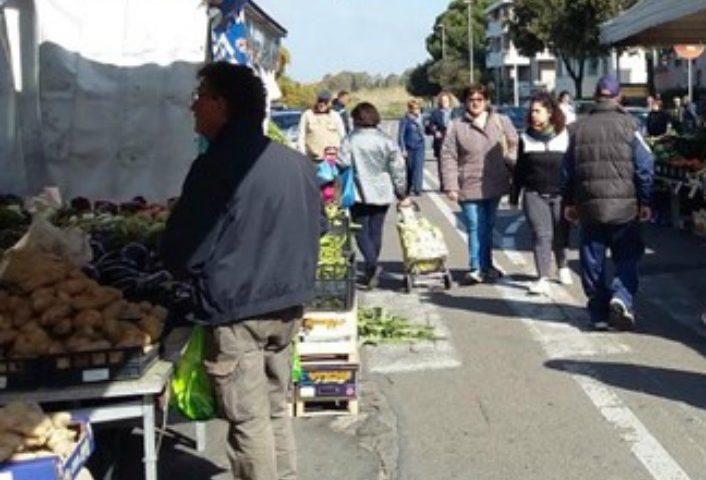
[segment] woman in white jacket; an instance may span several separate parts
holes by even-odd
[[[356,200],[351,209],[352,220],[362,227],[356,234],[356,241],[363,256],[365,264],[363,282],[370,288],[376,288],[382,268],[377,264],[382,244],[383,223],[389,206],[397,200],[404,201],[407,184],[405,160],[396,143],[379,128],[380,116],[376,108],[371,103],[363,102],[355,107],[351,113],[353,124],[353,131],[343,140],[339,155],[339,161],[342,167],[352,167],[355,180]]]

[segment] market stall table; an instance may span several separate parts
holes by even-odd
[[[668,189],[670,197],[670,224],[676,228],[682,228],[681,200],[680,196],[682,190],[687,191],[689,198],[693,198],[700,190],[706,200],[706,190],[703,181],[687,180],[678,180],[657,175],[654,182],[663,184]]]
[[[77,402],[93,400],[108,400],[106,404],[71,410],[72,413],[83,414],[93,423],[107,422],[142,417],[143,427],[144,459],[145,480],[157,480],[157,457],[155,437],[155,400],[163,391],[172,374],[173,363],[157,359],[145,372],[140,379],[118,381],[106,383],[97,383],[57,388],[43,388],[36,390],[0,393],[0,404],[6,404],[13,401],[32,401],[42,404],[61,402]]]

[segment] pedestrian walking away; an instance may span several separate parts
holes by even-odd
[[[532,233],[532,243],[538,280],[530,285],[529,294],[546,294],[550,285],[552,258],[553,251],[557,269],[557,278],[561,284],[570,284],[572,280],[567,264],[567,251],[569,225],[563,216],[561,193],[561,170],[563,157],[568,147],[569,137],[566,129],[564,113],[557,102],[548,93],[538,93],[531,98],[527,121],[528,129],[520,136],[520,144],[510,203],[516,206],[521,193],[523,201],[523,209]]]
[[[492,244],[496,213],[501,197],[510,193],[512,173],[517,155],[518,135],[509,118],[490,109],[488,90],[484,85],[474,85],[466,88],[462,96],[466,111],[463,117],[451,122],[442,146],[441,156],[443,185],[450,201],[459,203],[465,220],[468,236],[469,271],[464,278],[466,283],[476,283],[486,280],[494,280],[503,273],[492,262]]]
[[[407,194],[417,196],[421,195],[423,188],[423,178],[425,155],[425,149],[424,128],[421,115],[421,107],[419,101],[415,99],[411,99],[407,105],[407,112],[402,118],[399,123],[398,136],[398,144],[406,161],[407,167]]]
[[[565,125],[571,125],[576,121],[576,117],[575,108],[572,102],[572,98],[569,92],[565,90],[560,93],[558,99],[560,108],[564,114],[565,118]]]
[[[452,110],[451,105],[452,97],[450,93],[443,91],[437,97],[437,106],[432,112],[426,126],[426,133],[432,136],[432,145],[434,156],[437,162],[437,166],[439,183],[439,189],[442,193],[444,191],[441,172],[441,149],[451,118]]]
[[[563,192],[565,203],[565,218],[580,225],[580,258],[583,289],[588,299],[588,309],[591,322],[596,329],[604,329],[610,326],[620,330],[631,330],[635,324],[634,303],[638,288],[638,262],[645,252],[639,222],[651,218],[650,200],[653,178],[653,157],[631,117],[620,105],[620,84],[613,76],[603,76],[597,83],[594,97],[596,104],[590,115],[577,123],[570,137],[570,144],[563,163]],[[606,254],[609,249],[615,268],[611,286],[606,283]]]
[[[226,447],[234,478],[240,480],[297,479],[296,457],[287,401],[291,372],[291,341],[298,331],[304,305],[314,299],[315,271],[318,259],[321,203],[313,163],[300,153],[271,141],[263,133],[262,124],[265,117],[266,97],[264,85],[249,67],[217,62],[205,66],[197,73],[200,81],[192,108],[195,119],[195,130],[209,140],[208,149],[194,161],[183,185],[181,195],[167,222],[161,253],[165,265],[176,278],[190,283],[193,294],[193,310],[188,317],[208,327],[211,346],[205,365],[212,379],[220,412],[229,425]]]
[[[352,133],[344,139],[339,158],[340,166],[352,168],[355,180],[356,200],[351,209],[352,220],[362,228],[356,233],[356,242],[364,258],[364,268],[363,283],[369,288],[376,288],[382,270],[378,263],[382,242],[384,220],[389,206],[397,199],[405,205],[407,182],[404,159],[395,142],[378,128],[380,116],[376,108],[370,103],[364,102],[357,105],[351,113],[354,127]]]

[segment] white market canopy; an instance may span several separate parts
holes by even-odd
[[[675,44],[693,44],[706,43],[706,0],[643,0],[638,3],[618,16],[601,25],[600,43],[616,45],[671,46]]]

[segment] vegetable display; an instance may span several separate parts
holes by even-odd
[[[71,423],[71,414],[64,412],[45,414],[37,403],[12,402],[0,409],[0,462],[29,460],[49,456],[58,456],[63,459],[67,459],[74,450],[80,433]]]
[[[52,255],[30,250],[16,251],[10,250],[3,255],[0,279],[6,287],[0,291],[0,358],[31,358],[49,354],[103,350],[113,348],[149,346],[160,339],[168,311],[164,308],[147,302],[135,303],[129,302],[123,298],[123,293],[117,288],[102,286],[62,258]]]

